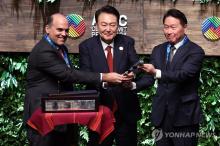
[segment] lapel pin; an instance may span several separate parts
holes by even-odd
[[[120,52],[121,51],[124,49],[121,45],[119,48]]]

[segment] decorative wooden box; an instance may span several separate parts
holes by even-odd
[[[49,94],[48,97],[42,97],[41,103],[42,107],[42,111],[45,112],[55,113],[58,112],[93,112],[98,111],[98,98],[99,94],[97,91],[93,90],[85,90],[83,91],[78,91],[66,92],[58,94]]]

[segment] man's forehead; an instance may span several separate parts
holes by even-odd
[[[61,28],[65,27],[68,27],[68,21],[65,19],[54,19],[54,22],[53,20],[52,25],[58,27],[63,27]]]

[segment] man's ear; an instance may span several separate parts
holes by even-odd
[[[187,28],[187,24],[185,24],[184,27],[184,31],[186,34]]]
[[[49,34],[50,30],[50,26],[48,25],[46,25],[45,28],[46,33]]]

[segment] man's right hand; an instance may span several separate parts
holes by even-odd
[[[156,70],[154,66],[151,64],[143,64],[143,65],[138,68],[140,68],[144,70],[146,72],[152,75],[155,75],[156,74]]]
[[[124,80],[127,80],[123,75],[113,72],[109,73],[102,73],[102,81],[108,82],[111,83],[120,83]]]

